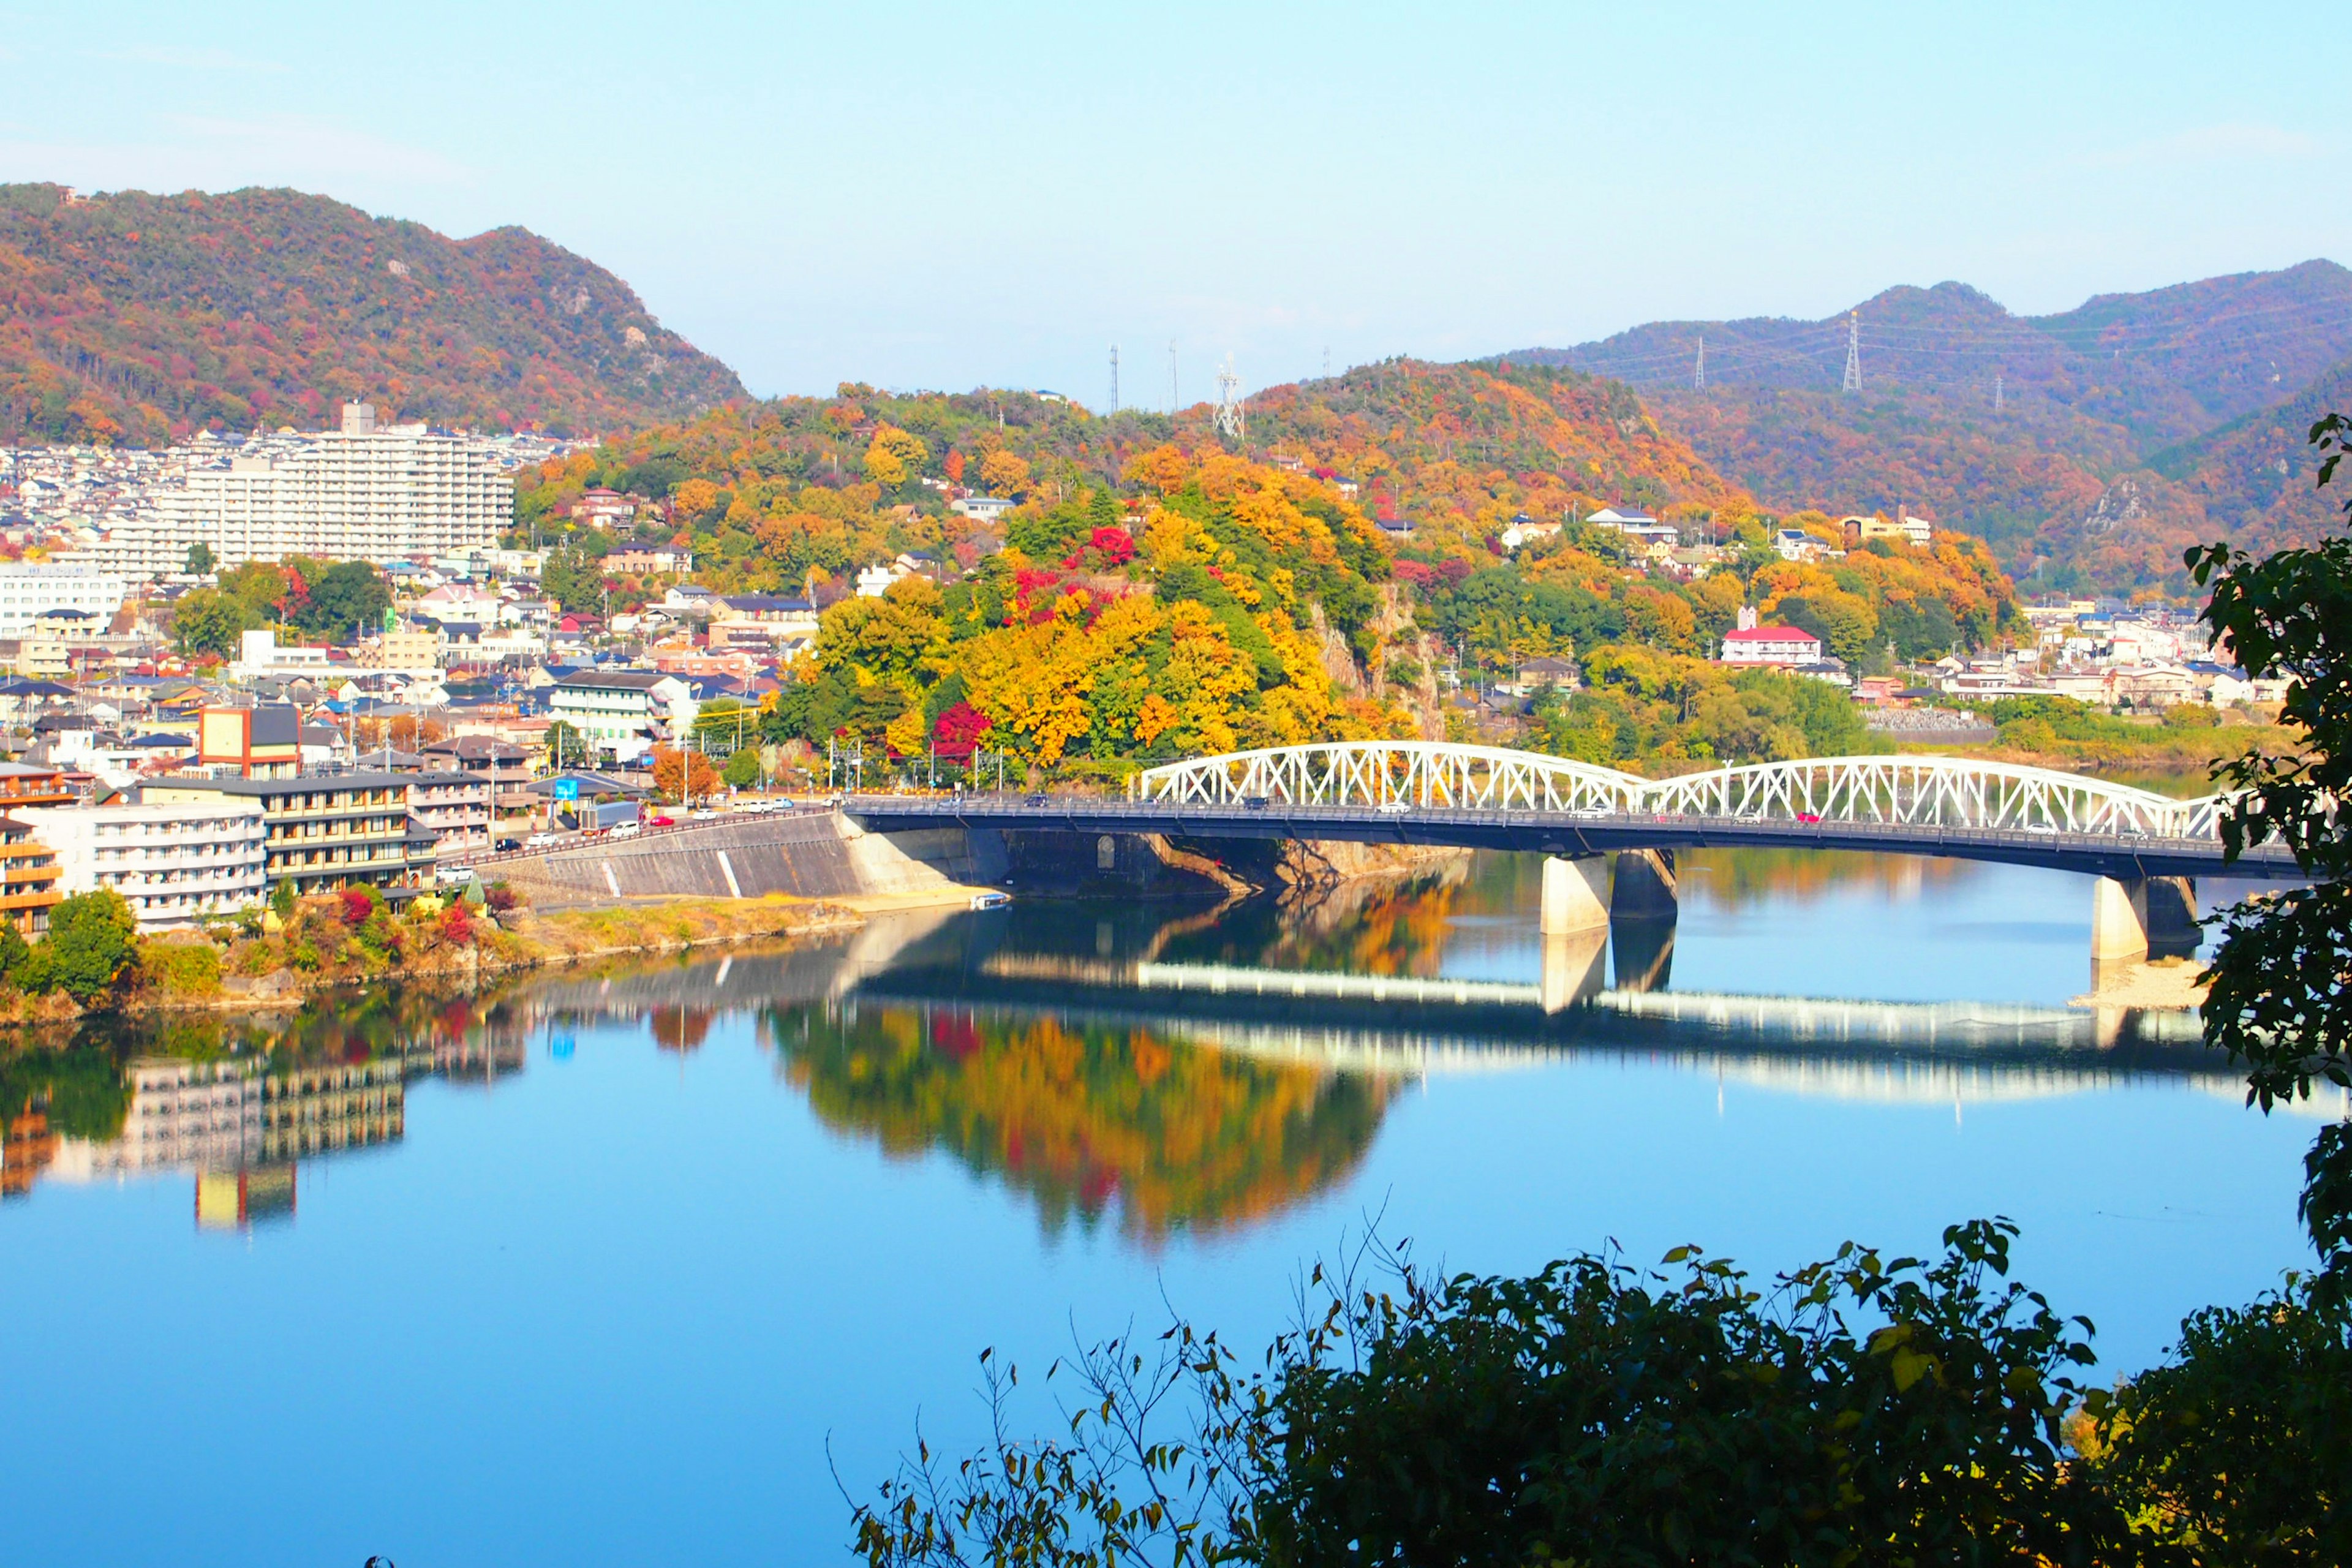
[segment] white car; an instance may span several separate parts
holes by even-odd
[[[562,841],[565,836],[558,833],[541,831],[532,833],[525,839],[525,848],[542,847],[557,844]]]
[[[616,825],[609,830],[609,837],[626,837],[635,836],[641,832],[641,824],[635,820],[626,820]]]
[[[1381,802],[1376,808],[1379,812],[1385,815],[1408,815],[1413,808],[1412,803],[1406,801],[1391,800]]]

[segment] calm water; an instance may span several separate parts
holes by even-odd
[[[437,1564],[844,1562],[846,1513],[831,1467],[862,1497],[915,1428],[954,1448],[975,1436],[973,1355],[992,1344],[1030,1363],[1174,1306],[1253,1342],[1280,1325],[1299,1266],[1367,1221],[1457,1268],[1512,1271],[1613,1240],[1638,1260],[1691,1240],[1768,1271],[1821,1256],[1846,1237],[1921,1250],[1953,1219],[2004,1212],[2025,1225],[2019,1271],[2065,1310],[2093,1316],[2108,1373],[2147,1363],[2195,1305],[2245,1299],[2304,1259],[2292,1199],[2313,1120],[2247,1111],[2231,1079],[2157,1023],[2062,1011],[2087,984],[2088,882],[2063,875],[1884,859],[1750,854],[1695,857],[1672,946],[1627,932],[1617,976],[1652,990],[1546,1015],[1532,861],[1490,857],[1405,889],[1360,889],[1309,915],[1042,903],[877,927],[837,947],[544,980],[475,1002],[388,997],[312,1013],[276,1037],[208,1026],[8,1058],[0,1093],[16,1118],[0,1217],[0,1525],[11,1563]],[[1470,984],[1330,996],[1260,995],[1265,970]],[[1698,994],[1726,996],[1716,1025],[1658,1015]],[[1902,1005],[1793,1011],[1774,995]]]

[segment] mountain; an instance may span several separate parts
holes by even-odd
[[[1507,362],[1559,364],[1616,378],[1640,390],[1664,430],[1687,439],[1701,458],[1774,506],[1887,511],[1905,505],[1990,539],[2018,575],[2051,587],[2179,584],[2179,546],[2212,534],[2306,539],[2335,510],[2294,488],[2312,472],[2293,426],[2300,409],[2340,385],[2352,353],[2352,270],[2317,259],[2281,271],[2216,278],[2139,294],[2102,295],[2066,313],[2021,318],[1962,283],[1889,289],[1847,312],[1819,321],[1770,319],[1652,323],[1595,343],[1511,353]],[[1861,389],[1842,388],[1850,345],[1858,350]],[[1703,342],[1706,384],[1696,385]]]
[[[342,398],[369,398],[394,417],[501,429],[531,424],[567,434],[677,419],[746,394],[731,370],[662,327],[621,279],[541,237],[509,226],[457,241],[415,223],[377,218],[330,199],[279,189],[161,195],[131,191],[83,198],[56,184],[0,184],[0,443],[113,441],[156,445],[206,426],[321,425]]]

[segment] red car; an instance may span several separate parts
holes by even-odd
[[[1808,824],[1818,824],[1823,819],[1817,814],[1804,813],[1798,816],[1797,820],[1801,823]]]
[[[666,815],[657,815],[645,820],[644,826],[656,828],[675,826],[675,819]]]

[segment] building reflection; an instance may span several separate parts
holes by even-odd
[[[484,1084],[522,1070],[528,1059],[528,1027],[474,998],[425,998],[382,991],[315,1004],[283,1020],[204,1020],[150,1026],[133,1035],[131,1043],[176,1053],[125,1055],[126,1046],[89,1030],[65,1047],[0,1052],[0,1131],[5,1131],[5,1197],[23,1196],[43,1179],[85,1183],[184,1171],[193,1179],[195,1222],[200,1228],[244,1228],[296,1214],[300,1163],[400,1142],[404,1134],[408,1087],[419,1078],[440,1077],[454,1084]]]

